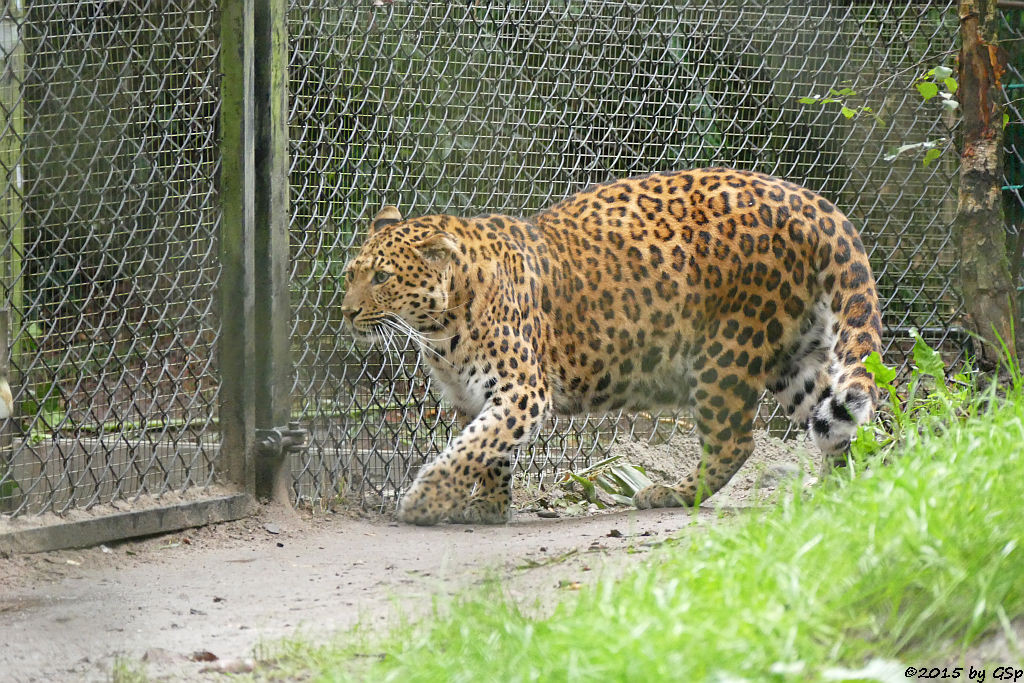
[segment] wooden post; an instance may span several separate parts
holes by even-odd
[[[289,185],[287,103],[287,0],[255,0],[255,67],[254,72],[256,139],[255,170],[255,327],[259,336],[256,347],[256,425],[259,430],[284,427],[290,420],[292,374],[290,352],[289,229]],[[257,461],[256,492],[285,505],[289,504],[291,479],[288,451],[261,453]]]
[[[1003,182],[1003,96],[1000,79],[1004,71],[1004,58],[997,44],[998,12],[996,0],[960,0],[959,7],[961,42],[957,93],[963,118],[963,142],[956,233],[960,253],[961,293],[964,300],[968,327],[981,338],[977,361],[982,368],[995,368],[1000,352],[999,339],[1010,347],[1013,354],[1013,327],[1018,349],[1023,348],[1024,333],[1019,320],[1014,323],[1015,291],[1009,267],[1001,189]]]
[[[253,45],[254,41],[253,0],[221,0],[221,106],[220,110],[221,156],[219,191],[222,212],[219,255],[221,266],[219,289],[221,333],[218,350],[221,383],[219,405],[221,431],[220,474],[249,494],[255,491],[255,432],[253,387],[255,374],[253,313],[254,167]]]

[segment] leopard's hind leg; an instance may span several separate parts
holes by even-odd
[[[634,503],[638,508],[692,506],[714,494],[726,484],[746,461],[754,449],[753,424],[757,409],[760,391],[744,372],[732,366],[720,367],[713,358],[702,357],[697,358],[694,368],[698,379],[693,391],[695,401],[697,429],[702,448],[702,460],[693,471],[672,486],[654,485],[645,488],[635,494]]]

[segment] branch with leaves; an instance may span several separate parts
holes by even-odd
[[[939,97],[942,108],[953,112],[959,106],[955,97],[958,87],[958,83],[949,67],[937,66],[927,71],[913,82],[914,87],[926,102]],[[847,119],[854,119],[866,115],[874,119],[877,123],[885,125],[886,121],[869,106],[852,104],[859,95],[856,90],[850,87],[841,88],[831,88],[826,96],[807,96],[799,98],[798,102],[805,105],[815,104],[823,106],[837,103],[840,107],[840,114]],[[892,161],[908,152],[924,152],[922,163],[926,167],[940,157],[947,141],[944,136],[926,141],[906,144],[890,149],[888,154],[882,158],[886,161]]]

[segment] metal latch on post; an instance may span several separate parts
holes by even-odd
[[[256,430],[256,451],[259,456],[275,458],[285,454],[303,452],[306,448],[307,429],[301,427],[299,422],[289,422],[287,427],[278,427]]]

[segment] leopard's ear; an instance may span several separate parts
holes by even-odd
[[[446,266],[458,249],[458,245],[455,239],[451,234],[444,232],[438,232],[413,245],[417,253],[429,264],[436,267]]]
[[[372,234],[377,231],[388,225],[400,222],[402,217],[399,211],[395,206],[388,205],[383,207],[371,221],[369,233]]]

